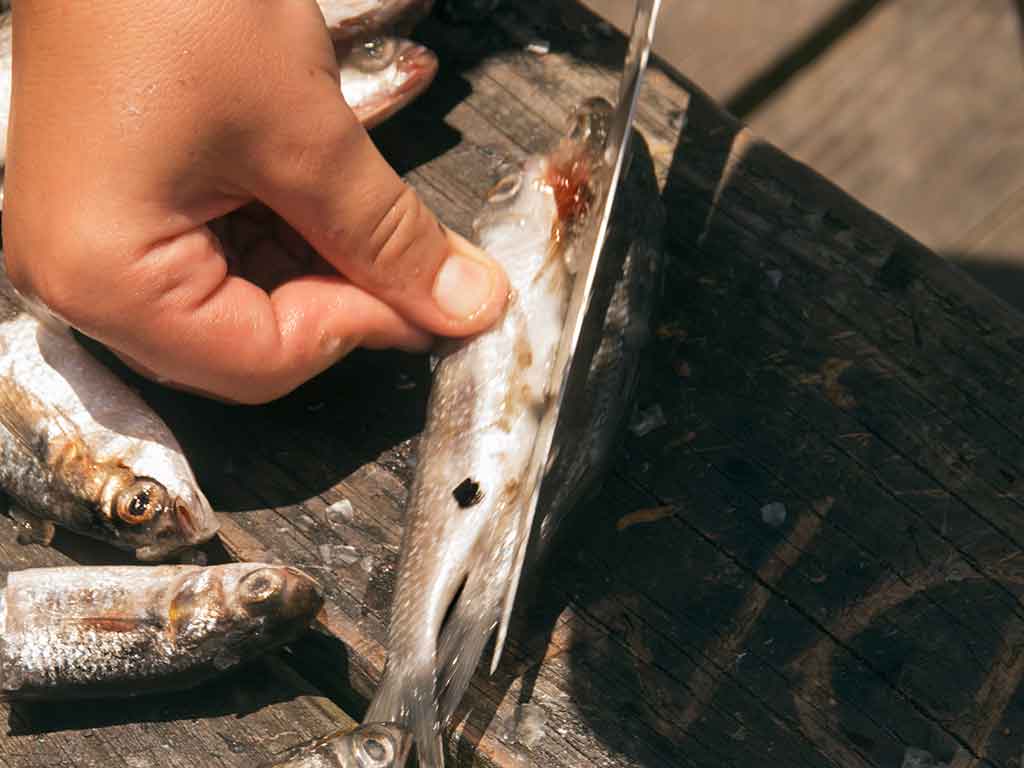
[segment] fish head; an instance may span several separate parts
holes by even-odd
[[[328,765],[338,768],[402,768],[406,763],[412,740],[408,731],[394,723],[367,723],[350,730],[332,734],[292,749],[281,761],[273,763],[273,768],[311,768]]]
[[[438,68],[437,56],[425,47],[409,40],[386,36],[371,39],[350,47],[339,59],[342,95],[365,127],[373,127],[403,108],[422,93],[434,79]]]
[[[400,768],[405,764],[411,744],[411,740],[407,731],[393,723],[370,723],[362,725],[345,735],[342,755],[349,758],[349,762],[341,762],[347,768]]]
[[[308,624],[322,607],[323,599],[319,584],[312,578],[299,569],[289,566],[268,565],[254,568],[239,579],[237,586],[239,614],[255,618],[268,617],[275,621]]]
[[[599,97],[587,100],[577,107],[569,117],[564,138],[546,160],[546,180],[552,189],[557,207],[557,220],[552,240],[564,251],[565,259],[571,264],[573,260],[572,250],[583,234],[595,224],[603,195],[609,184],[612,170],[607,161],[605,152],[614,111],[609,102]]]
[[[170,611],[171,623],[179,643],[196,648],[221,661],[222,668],[294,639],[307,629],[323,602],[319,585],[305,573],[290,566],[256,563],[233,563],[198,569],[190,573],[176,588],[171,599]]]
[[[565,260],[571,271],[575,246],[597,217],[591,214],[599,211],[599,204],[610,179],[611,170],[606,160],[605,150],[613,115],[612,106],[605,99],[595,98],[582,103],[570,116],[563,137],[548,155],[530,157],[523,164],[504,174],[487,195],[487,204],[473,225],[482,246],[487,249],[488,244],[482,233],[499,239],[506,235],[495,224],[505,222],[515,226],[528,221],[551,220],[551,242],[555,252]]]
[[[116,530],[118,545],[133,549],[138,560],[149,562],[166,560],[177,553],[210,540],[220,527],[217,516],[199,487],[190,468],[182,455],[168,451],[164,461],[154,462],[150,461],[127,467],[127,472],[118,473],[107,485],[100,502],[102,514],[109,525]]]

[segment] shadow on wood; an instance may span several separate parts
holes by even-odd
[[[227,673],[223,676],[186,691],[146,695],[128,699],[106,699],[94,701],[14,702],[10,704],[9,735],[14,736],[65,731],[79,731],[120,725],[231,717],[240,718],[274,704],[293,700],[300,693],[280,679],[264,661],[255,660]]]
[[[966,253],[943,252],[942,256],[956,265],[977,282],[987,288],[1019,311],[1024,311],[1024,260],[1020,253],[1003,254],[999,253],[988,253],[983,251]]]

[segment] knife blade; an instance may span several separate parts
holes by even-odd
[[[638,0],[636,7],[616,105],[605,144],[604,162],[611,171],[602,199],[595,208],[599,222],[582,245],[580,253],[583,257],[579,264],[552,374],[549,404],[542,418],[527,474],[527,507],[521,521],[523,528],[513,572],[513,580],[505,597],[502,620],[499,625],[491,671],[495,671],[507,634],[508,626],[525,558],[529,536],[525,534],[532,528],[544,476],[553,459],[554,434],[577,347],[579,343],[610,221],[618,186],[626,165],[633,120],[643,76],[650,56],[661,0]]]

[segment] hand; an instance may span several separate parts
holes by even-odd
[[[480,332],[498,319],[507,297],[507,277],[485,254],[443,226],[383,159],[339,94],[337,67],[328,33],[314,0],[131,0],[67,3],[22,0],[14,12],[14,79],[3,224],[8,274],[14,285],[78,329],[108,346],[138,371],[174,386],[238,402],[257,403],[283,395],[357,347],[425,349],[436,335],[462,336]]]

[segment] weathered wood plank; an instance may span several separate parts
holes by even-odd
[[[922,746],[959,765],[1006,765],[1017,757],[1003,733],[1020,719],[1015,642],[1022,616],[1020,555],[1024,412],[1015,394],[1024,368],[1022,319],[920,246],[806,168],[743,130],[695,89],[654,70],[643,98],[639,127],[649,137],[670,213],[669,300],[640,406],[660,405],[669,425],[649,435],[625,439],[616,474],[557,556],[528,621],[523,620],[496,680],[476,680],[452,747],[464,761],[492,765],[748,765],[768,758],[785,765],[886,766],[899,763],[907,746]],[[335,541],[352,546],[347,563],[322,572],[333,602],[322,624],[345,643],[322,651],[361,699],[370,696],[379,670],[403,505],[428,377],[420,361],[361,356],[270,408],[221,413],[235,458],[233,476],[203,478],[221,505],[238,510],[226,530],[227,543],[327,569]],[[440,153],[407,169],[409,178],[454,225],[467,228],[502,157],[543,148],[581,98],[612,94],[622,47],[577,55],[584,41],[560,21],[594,23],[568,2],[556,18],[533,12],[472,30],[429,25],[422,32],[449,65],[422,108],[406,117],[429,143],[435,103],[447,104]],[[525,700],[548,713],[543,736],[530,750],[517,742],[517,707]],[[553,54],[538,57],[520,49],[523,28],[552,41]],[[353,502],[353,520],[331,524],[324,510],[342,496]],[[385,152],[401,152],[401,119],[376,135]],[[785,503],[786,520],[765,523],[763,506]]]
[[[1024,104],[1019,96],[1024,80],[1021,64],[1021,5],[1013,0],[901,0],[885,3],[750,117],[753,127],[785,151],[807,163],[932,248],[967,267],[969,271],[1019,307],[1024,305],[1024,290],[1020,289],[1022,267],[1019,189],[1024,160]]]

